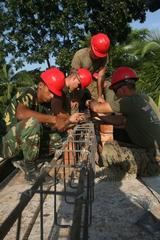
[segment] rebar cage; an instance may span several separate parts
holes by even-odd
[[[53,228],[61,229],[66,228],[68,229],[68,239],[88,239],[88,228],[92,221],[92,203],[94,199],[94,185],[95,167],[96,141],[96,139],[93,122],[88,122],[77,125],[74,129],[70,131],[67,139],[62,148],[56,151],[53,158],[50,163],[45,163],[42,168],[42,172],[39,178],[31,188],[23,192],[17,205],[1,225],[0,228],[0,238],[3,239],[8,233],[11,228],[16,226],[17,230],[15,239],[28,239],[34,227],[35,219],[40,215],[39,239],[44,240],[44,204],[47,195],[53,195],[54,200],[53,203]],[[26,231],[22,233],[21,228],[23,221],[22,213],[35,194],[39,194],[40,198],[40,202],[33,216],[32,224],[26,227]],[[63,223],[60,211],[59,210],[57,202],[59,197],[71,211],[72,218],[69,224]],[[59,181],[61,185],[61,189],[59,189],[57,184],[51,187],[51,186],[46,189],[43,185],[45,177],[51,171],[55,182]],[[54,235],[51,229],[48,239],[53,239]]]

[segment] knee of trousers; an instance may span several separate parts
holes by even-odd
[[[24,129],[25,128],[34,128],[40,130],[41,124],[36,118],[32,117],[31,117],[26,121]]]

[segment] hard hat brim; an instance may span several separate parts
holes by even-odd
[[[107,51],[106,53],[101,53],[95,50],[95,49],[92,45],[91,48],[93,52],[96,57],[103,58],[108,56],[108,55]]]
[[[109,88],[109,89],[113,90],[114,86],[118,85],[119,84],[124,82],[125,84],[126,80],[127,79],[123,79],[118,82],[110,85]],[[135,83],[139,78],[138,77],[136,78],[131,78],[134,79]]]
[[[54,94],[58,96],[62,96],[62,91],[59,90],[54,88],[53,85],[48,84],[48,83],[41,75],[41,78],[48,88],[49,90],[50,91]]]
[[[56,95],[61,97],[62,96],[62,92],[57,90],[56,91],[54,90],[55,91],[50,90],[52,93]]]

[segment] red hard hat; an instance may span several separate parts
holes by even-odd
[[[40,76],[47,86],[50,91],[58,96],[62,96],[62,89],[64,88],[65,82],[65,77],[62,71],[61,71],[57,68],[53,67],[53,68],[48,69],[41,74]]]
[[[91,38],[91,48],[95,56],[102,58],[107,56],[107,52],[110,46],[110,40],[107,35],[102,33],[99,33],[95,35]]]
[[[110,87],[108,88],[112,89],[114,85],[118,84],[118,83],[129,79],[133,79],[138,80],[138,77],[136,73],[132,68],[126,67],[119,67],[119,68],[115,70],[112,74],[112,78]]]
[[[81,84],[82,89],[86,88],[92,81],[92,76],[90,72],[88,72],[90,71],[84,68],[80,68],[77,70],[77,74],[78,73]]]

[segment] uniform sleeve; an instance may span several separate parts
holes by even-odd
[[[120,99],[111,99],[109,100],[108,101],[108,102],[110,105],[113,111],[113,112],[122,113],[121,110]]]
[[[109,55],[108,54],[104,65],[104,67],[106,67],[107,69],[109,62]]]
[[[16,100],[18,104],[20,103],[26,106],[27,107],[32,109],[32,107],[34,103],[33,104],[35,97],[35,93],[33,89],[28,89],[24,91],[20,93],[21,92],[17,92],[16,96]]]
[[[107,81],[106,95],[105,96],[106,102],[107,102],[109,103],[111,107],[114,112],[120,113],[120,99],[117,98],[114,92],[110,89],[109,90],[110,82]]]
[[[71,64],[72,69],[79,69],[81,66],[82,68],[81,63],[78,53],[76,52],[74,56],[73,57]]]

